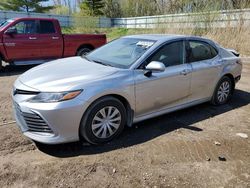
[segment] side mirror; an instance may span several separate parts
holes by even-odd
[[[147,76],[151,76],[152,73],[157,73],[166,71],[165,70],[165,65],[162,63],[157,61],[153,61],[151,62],[147,65],[145,69],[146,69],[145,74]]]
[[[18,34],[17,33],[17,29],[12,27],[12,28],[7,29],[5,32],[5,34],[10,35]]]

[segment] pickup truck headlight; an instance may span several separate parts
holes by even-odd
[[[32,98],[28,100],[29,102],[38,103],[48,103],[59,102],[63,101],[70,100],[78,96],[82,91],[83,90],[79,90],[75,91],[61,92],[52,93],[48,92],[42,92]]]

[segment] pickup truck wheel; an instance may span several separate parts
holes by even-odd
[[[0,70],[4,69],[3,68],[2,60],[0,56]]]
[[[84,48],[80,48],[77,52],[77,56],[79,56],[83,57],[88,54],[88,53],[92,51],[92,49],[88,47],[82,47]]]

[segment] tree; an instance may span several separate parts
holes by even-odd
[[[83,1],[80,5],[80,8],[82,12],[86,15],[93,16],[98,16],[103,15],[102,8],[103,10],[104,4],[103,0],[87,0]]]
[[[44,6],[40,3],[42,3],[50,0],[6,0],[1,2],[0,1],[0,5],[1,9],[6,10],[19,11],[34,12],[38,12],[40,13],[45,12],[53,8],[53,6]]]
[[[156,1],[148,0],[136,0],[138,1],[132,0],[121,0],[121,4],[123,16],[127,17],[138,16],[148,16],[160,14],[159,13],[157,6],[158,5],[154,2]]]
[[[189,13],[194,12],[206,12],[222,10],[239,9],[250,8],[250,0],[115,0],[120,3],[121,13],[121,17],[142,16],[146,16],[164,14]]]
[[[105,0],[104,2],[103,13],[106,17],[113,18],[121,17],[122,15],[122,13],[120,5],[118,1],[114,0]]]
[[[68,6],[60,5],[55,5],[57,6],[53,6],[55,7],[49,11],[49,13],[63,15],[69,15],[70,13],[70,8]]]
[[[231,0],[232,7],[235,9],[248,8],[250,7],[250,0]]]

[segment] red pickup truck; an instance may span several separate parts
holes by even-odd
[[[102,34],[62,34],[59,22],[55,19],[39,18],[17,18],[5,21],[0,24],[0,69],[2,66],[2,60],[9,63],[22,64],[37,64],[45,62],[54,59],[73,56],[77,55],[81,56],[89,52],[94,49],[103,45],[106,43],[106,35]]]

